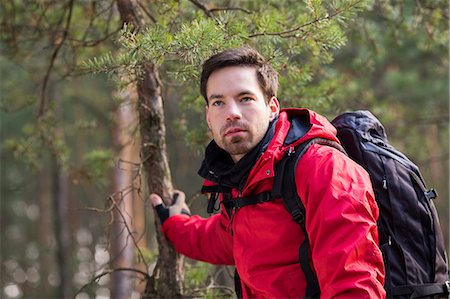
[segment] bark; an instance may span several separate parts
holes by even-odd
[[[112,263],[112,268],[134,268],[134,235],[129,234],[134,231],[132,223],[133,215],[133,168],[130,162],[137,158],[138,154],[133,146],[133,138],[131,135],[131,130],[135,116],[132,103],[130,90],[126,90],[120,95],[124,100],[117,110],[117,122],[113,133],[115,146],[119,154],[119,161],[114,170],[114,194],[113,199],[115,203],[115,208],[113,211],[113,223],[111,235]],[[133,282],[129,274],[123,271],[114,271],[111,276],[111,297],[118,299],[127,299],[132,297],[133,288]]]
[[[160,194],[168,205],[173,187],[168,163],[165,138],[166,135],[161,87],[157,67],[150,62],[142,66],[144,71],[137,84],[138,100],[139,123],[141,138],[141,156],[147,179],[148,191]],[[183,263],[182,259],[165,239],[161,233],[158,217],[155,215],[155,222],[159,253],[157,265],[152,277],[147,283],[146,289],[142,297],[147,298],[155,297],[162,298],[174,298],[182,296],[183,269]],[[143,19],[139,14],[138,6],[135,0],[117,0],[117,5],[122,22],[134,26],[137,31],[144,27]]]
[[[147,183],[150,191],[161,195],[166,203],[170,205],[170,196],[173,190],[170,171],[168,163],[165,138],[166,134],[164,117],[163,104],[161,94],[161,85],[156,67],[152,64],[148,64],[144,66],[144,76],[139,80],[138,85],[139,106],[138,107],[140,123],[141,143],[141,154],[145,171],[147,175]],[[161,234],[159,221],[156,215],[155,220],[159,253],[157,264],[157,270],[160,277],[154,286],[148,285],[145,296],[149,297],[153,296],[157,293],[158,297],[169,298],[173,298],[180,297],[182,293],[183,271],[183,261],[180,255],[177,254],[174,249]]]

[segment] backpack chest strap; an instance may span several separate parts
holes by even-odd
[[[264,203],[275,199],[272,195],[272,193],[268,191],[266,191],[252,196],[246,197],[242,197],[225,199],[221,202],[227,210],[230,210],[239,209],[245,206]]]

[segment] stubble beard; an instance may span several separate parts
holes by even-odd
[[[245,123],[238,121],[228,123],[217,132],[217,136],[213,136],[215,140],[219,147],[226,151],[229,155],[243,155],[250,151],[253,147],[252,141],[253,139],[253,135],[249,126]],[[244,137],[240,136],[235,136],[228,138],[224,136],[225,132],[231,127],[239,127],[245,130],[246,134]]]
[[[250,126],[244,124],[238,123],[228,124],[219,131],[216,137],[213,131],[213,137],[219,147],[226,151],[230,156],[244,155],[253,149],[259,141],[255,142],[255,138],[258,139],[262,139],[267,129],[268,124],[260,124],[259,130],[252,130]],[[223,135],[227,128],[231,127],[234,126],[238,126],[242,128],[246,131],[246,135],[244,137],[240,136],[234,136],[230,138],[227,138]]]
[[[221,140],[219,146],[231,155],[243,155],[249,152],[252,148],[252,143],[251,141],[252,139],[250,135],[248,138],[243,138],[239,136],[235,136],[237,137],[232,137],[229,141]]]

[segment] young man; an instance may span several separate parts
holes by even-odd
[[[323,117],[307,109],[281,109],[276,95],[278,84],[276,72],[268,65],[260,54],[251,48],[230,49],[212,56],[204,64],[201,79],[201,92],[206,101],[206,120],[213,137],[205,152],[205,158],[198,173],[205,179],[203,190],[220,194],[221,212],[206,219],[199,216],[190,216],[182,192],[177,191],[173,205],[165,208],[159,195],[152,194],[151,199],[163,224],[163,233],[179,252],[191,258],[215,264],[235,265],[238,279],[236,287],[238,295],[247,298],[302,298],[306,296],[307,282],[299,262],[299,248],[305,239],[302,229],[292,218],[280,199],[273,200],[227,211],[222,202],[253,195],[272,190],[275,166],[284,157],[285,153],[297,145],[315,137],[338,141],[334,127]],[[322,298],[382,298],[386,295],[383,288],[384,276],[382,255],[377,245],[378,239],[376,223],[378,212],[368,175],[362,168],[340,152],[332,147],[315,144],[311,146],[299,161],[295,173],[297,192],[305,208],[305,223],[310,246],[310,263],[317,276]],[[307,129],[300,125],[306,121]]]

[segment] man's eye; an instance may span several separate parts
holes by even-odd
[[[212,106],[220,106],[224,103],[221,101],[214,101],[212,104]]]
[[[241,102],[246,102],[253,101],[253,98],[249,97],[245,97],[241,99]]]

